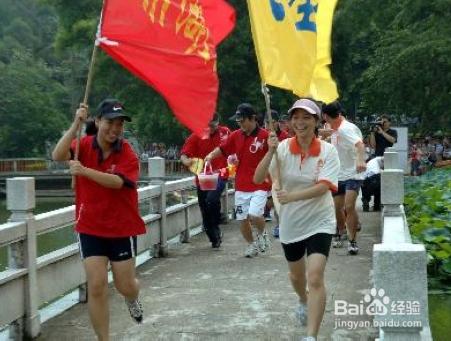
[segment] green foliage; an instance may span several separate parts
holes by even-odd
[[[380,0],[376,1],[358,0],[338,1],[334,23],[333,40],[333,72],[338,84],[342,100],[352,117],[356,112],[373,113],[387,112],[398,115],[417,116],[422,118],[421,124],[412,128],[422,131],[433,131],[440,128],[445,134],[449,133],[451,114],[451,0]],[[24,126],[41,126],[50,129],[42,138],[58,137],[65,122],[70,119],[83,97],[91,53],[102,4],[102,0],[1,0],[0,5],[0,65],[7,71],[1,76],[4,98],[14,97],[14,101],[1,98],[1,104],[5,111],[26,121],[44,119],[45,115],[37,117],[19,110],[17,103],[43,103],[38,111],[56,114],[49,122],[35,121],[23,122]],[[99,52],[94,71],[94,81],[89,101],[92,111],[102,98],[112,95],[122,100],[134,118],[131,128],[142,142],[160,142],[181,144],[189,132],[176,121],[162,97],[103,53]],[[261,113],[264,109],[264,99],[260,92],[260,80],[252,38],[246,1],[228,0],[237,12],[236,30],[218,47],[218,72],[220,83],[217,109],[224,123],[229,124],[228,119],[234,112],[237,104],[247,101],[253,104]],[[284,113],[295,97],[287,91],[271,88],[272,107]],[[11,140],[7,148],[2,146],[0,157],[6,156],[2,151],[13,150],[27,156],[39,153],[41,141],[31,144],[22,141],[19,147],[9,148],[19,140]],[[1,117],[0,141],[9,140],[18,126],[10,126],[12,120]],[[46,92],[40,92],[40,102],[35,97],[44,87]],[[35,80],[31,75],[39,75]]]
[[[0,93],[0,157],[20,157],[41,156],[45,154],[45,141],[54,141],[59,137],[63,128],[67,125],[66,118],[63,114],[67,109],[63,100],[67,95],[66,89],[56,77],[60,69],[54,58],[51,46],[53,41],[52,31],[56,29],[55,13],[49,8],[38,6],[33,0],[20,0],[18,1],[1,1],[0,6],[0,17],[2,21],[0,28]]]
[[[451,169],[447,168],[436,169],[420,177],[410,177],[406,182],[406,191],[404,203],[406,208],[406,213],[408,222],[414,241],[424,243],[428,252],[428,269],[431,275],[448,284],[451,284]]]
[[[340,91],[344,101],[352,114],[360,110],[366,113],[377,113],[386,112],[397,115],[404,114],[421,118],[421,124],[411,128],[418,130],[431,132],[444,127],[451,128],[451,99],[449,95],[451,90],[451,0],[420,1],[416,0],[400,0],[396,1],[384,0],[375,1],[349,0],[339,2],[334,25],[333,56],[333,69],[340,85]]]
[[[37,156],[43,155],[45,151],[45,141],[52,141],[56,140],[67,123],[59,108],[58,98],[66,96],[64,88],[52,80],[52,71],[42,62],[36,62],[29,52],[23,51],[15,51],[14,56],[9,64],[0,63],[0,96],[1,100],[0,111],[0,155],[11,158]]]

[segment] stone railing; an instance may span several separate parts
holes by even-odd
[[[7,179],[7,209],[12,212],[8,223],[0,225],[0,247],[6,247],[8,251],[8,268],[0,273],[0,326],[8,326],[10,337],[19,340],[26,338],[33,338],[39,335],[41,322],[40,308],[74,289],[79,288],[79,302],[86,302],[86,280],[79,254],[77,242],[37,258],[37,235],[45,234],[74,224],[74,205],[38,215],[32,213],[35,206],[35,197],[34,178],[29,177]],[[155,257],[166,256],[168,252],[168,240],[179,235],[182,242],[188,242],[191,229],[201,226],[201,215],[198,205],[197,198],[189,200],[187,192],[192,190],[194,186],[193,177],[163,183],[165,165],[164,158],[149,159],[149,166],[153,180],[150,185],[138,190],[140,204],[148,204],[150,213],[142,216],[147,228],[147,233],[138,237],[138,254],[148,253]],[[169,206],[166,205],[166,194],[180,191],[181,203]],[[221,203],[225,213],[229,211],[229,200],[234,192],[227,187]]]
[[[428,312],[427,256],[424,244],[412,244],[410,233],[403,207],[404,193],[404,170],[399,169],[398,153],[393,149],[389,148],[384,155],[384,170],[381,176],[381,200],[384,207],[382,213],[382,242],[373,246],[373,274],[374,286],[377,290],[372,302],[382,302],[384,308],[374,315],[374,324],[379,327],[380,341],[401,341],[432,340],[429,327]]]

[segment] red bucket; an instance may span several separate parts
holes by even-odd
[[[212,172],[212,168],[210,162],[206,162],[204,166],[204,170],[198,175],[199,185],[200,189],[206,191],[212,190],[216,190],[218,182],[219,173],[214,173]],[[209,168],[208,172],[207,170],[207,164]]]

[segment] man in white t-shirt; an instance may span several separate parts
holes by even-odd
[[[359,250],[356,240],[359,226],[359,218],[355,206],[363,178],[363,173],[366,169],[365,157],[365,147],[360,129],[355,125],[345,119],[342,115],[343,110],[339,102],[335,101],[323,107],[323,117],[331,128],[328,132],[331,143],[336,147],[340,161],[340,171],[338,177],[338,191],[334,194],[334,200],[337,223],[337,233],[332,244],[333,247],[341,247],[344,235],[347,231],[349,241],[348,248],[349,255],[356,255]]]

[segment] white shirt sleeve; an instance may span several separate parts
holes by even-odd
[[[362,135],[358,127],[350,125],[346,125],[348,126],[343,127],[342,133],[340,134],[343,141],[344,141],[346,145],[355,146],[358,142],[362,142]]]
[[[318,183],[322,182],[327,183],[331,191],[336,191],[338,187],[338,176],[340,169],[340,163],[337,150],[333,146],[329,146],[329,147],[325,154],[324,165],[320,169],[318,176]]]

